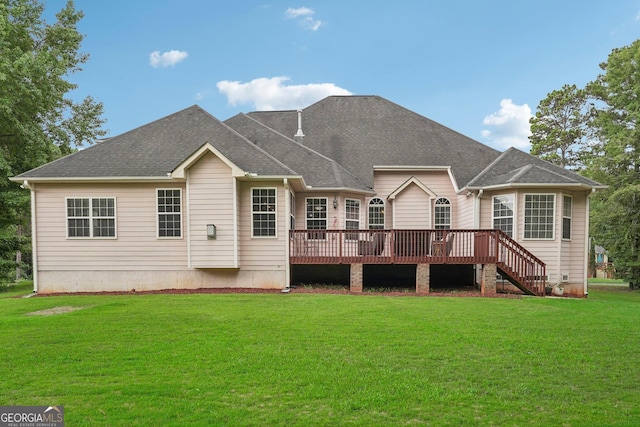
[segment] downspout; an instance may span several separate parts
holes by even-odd
[[[290,277],[290,223],[291,211],[292,207],[290,201],[291,201],[289,184],[287,178],[284,178],[283,184],[284,186],[285,192],[285,252],[286,261],[285,266],[285,289],[289,287],[291,282]]]
[[[595,188],[592,188],[591,193],[586,195],[585,232],[585,254],[584,258],[585,262],[584,273],[584,277],[583,292],[585,296],[588,296],[588,274],[590,259],[589,260],[590,250],[589,234],[590,226],[590,199],[591,195],[595,193]]]
[[[20,187],[30,190],[31,216],[31,229],[32,251],[33,282],[33,293],[38,293],[38,259],[37,244],[36,221],[36,201],[35,184],[30,184],[26,179]]]

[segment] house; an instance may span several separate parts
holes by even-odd
[[[31,190],[35,292],[62,292],[147,290],[181,288],[285,288],[293,282],[330,274],[344,279],[355,292],[380,277],[411,282],[418,292],[428,292],[442,281],[479,285],[484,293],[494,293],[501,283],[527,294],[543,295],[546,288],[562,284],[566,295],[586,296],[589,195],[602,185],[513,148],[500,152],[378,96],[331,96],[300,111],[277,111],[240,114],[221,122],[196,105],[12,178]]]

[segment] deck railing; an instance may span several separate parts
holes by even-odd
[[[349,264],[353,263],[372,264],[495,264],[502,274],[524,291],[538,295],[544,295],[545,277],[545,264],[516,242],[499,230],[414,230],[393,229],[389,230],[291,230],[290,235],[290,263],[295,264]]]

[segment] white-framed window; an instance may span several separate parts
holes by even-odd
[[[317,198],[306,198],[306,229],[311,230],[327,230],[327,209],[328,199],[325,197],[319,197]],[[308,232],[308,239],[325,239],[327,233],[320,231]]]
[[[563,195],[563,200],[562,223],[562,238],[567,240],[571,239],[572,217],[572,203],[573,199],[572,196],[567,195]]]
[[[114,197],[101,197],[97,198],[85,197],[79,198],[66,198],[67,238],[116,238],[116,202]]]
[[[177,188],[156,189],[157,205],[157,236],[160,238],[182,238],[182,190]]]
[[[385,205],[383,200],[376,197],[369,201],[368,211],[368,215],[369,229],[385,229]]]
[[[277,222],[276,218],[277,206],[277,193],[276,188],[252,188],[252,237],[276,237]]]
[[[514,231],[514,195],[510,194],[493,196],[493,228],[498,229],[506,233],[509,237],[513,237]]]
[[[360,200],[352,199],[345,199],[345,229],[350,230],[360,230]],[[348,240],[358,240],[358,233],[347,233],[344,237]]]
[[[442,197],[435,200],[434,211],[434,229],[451,229],[451,202],[446,198]]]
[[[295,230],[295,211],[296,207],[295,200],[295,195],[293,192],[289,192],[290,204],[290,230]]]
[[[554,239],[554,224],[555,198],[555,194],[525,194],[524,219],[524,239]]]

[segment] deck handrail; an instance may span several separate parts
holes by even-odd
[[[462,230],[440,229],[383,229],[361,230],[344,229],[334,230],[318,229],[290,230],[290,263],[295,264],[347,264],[351,263],[374,264],[494,264],[504,276],[524,292],[536,295],[543,295],[546,279],[546,264],[502,231],[493,229],[466,229]]]

